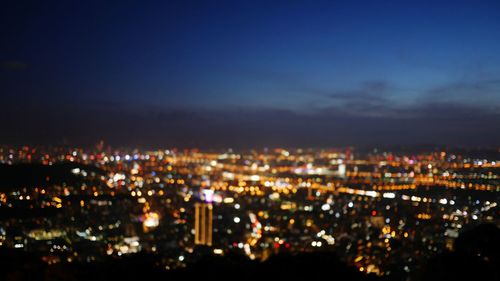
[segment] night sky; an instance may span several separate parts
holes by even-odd
[[[52,144],[91,145],[102,139],[115,146],[166,147],[313,147],[427,144],[459,146],[498,146],[500,142],[500,1],[226,1],[115,1],[12,1],[2,1],[0,14],[0,144]]]

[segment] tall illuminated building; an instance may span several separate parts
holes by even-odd
[[[202,198],[204,202],[195,204],[195,244],[198,245],[212,246],[212,234],[213,230],[212,227],[213,207],[211,201],[213,191],[208,190],[208,192],[204,191]]]
[[[195,203],[195,245],[201,245],[212,246],[212,210],[213,208],[211,203]]]

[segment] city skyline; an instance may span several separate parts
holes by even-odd
[[[373,150],[365,152],[354,149],[271,149],[260,151],[153,150],[62,147],[0,147],[0,260],[8,265],[0,273],[2,280],[18,275],[17,280],[33,280],[33,276],[49,276],[37,280],[51,280],[50,275],[58,273],[62,280],[88,280],[90,276],[106,280],[137,280],[136,274],[148,279],[169,279],[257,280],[261,279],[292,280],[324,280],[333,277],[344,280],[443,280],[442,276],[456,280],[496,280],[498,275],[498,202],[500,161],[498,151],[481,155],[475,153],[443,150],[398,152]]]

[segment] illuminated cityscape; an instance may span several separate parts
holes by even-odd
[[[500,280],[500,42],[500,0],[422,0],[224,0],[68,1],[6,0],[0,6],[0,281],[216,280],[357,281],[391,281]]]
[[[1,246],[36,253],[48,264],[65,263],[92,263],[142,252],[159,254],[162,269],[173,270],[194,263],[203,255],[223,256],[232,253],[246,256],[250,260],[265,261],[276,254],[327,251],[339,253],[346,264],[354,266],[360,271],[381,276],[410,276],[422,266],[428,257],[453,249],[454,241],[462,230],[485,223],[499,225],[498,206],[500,190],[500,160],[486,156],[479,158],[453,152],[439,151],[416,154],[399,154],[377,150],[361,153],[351,148],[324,150],[302,149],[291,150],[279,149],[239,152],[231,150],[212,152],[196,150],[118,150],[48,149],[26,146],[21,148],[3,147],[0,154],[4,182],[9,183],[0,195],[3,219],[0,223]],[[34,177],[25,181],[19,178],[23,169],[29,169]],[[492,151],[492,156],[498,157],[498,151]]]

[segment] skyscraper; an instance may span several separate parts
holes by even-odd
[[[213,208],[211,203],[195,203],[195,244],[199,245],[212,246],[212,210]]]

